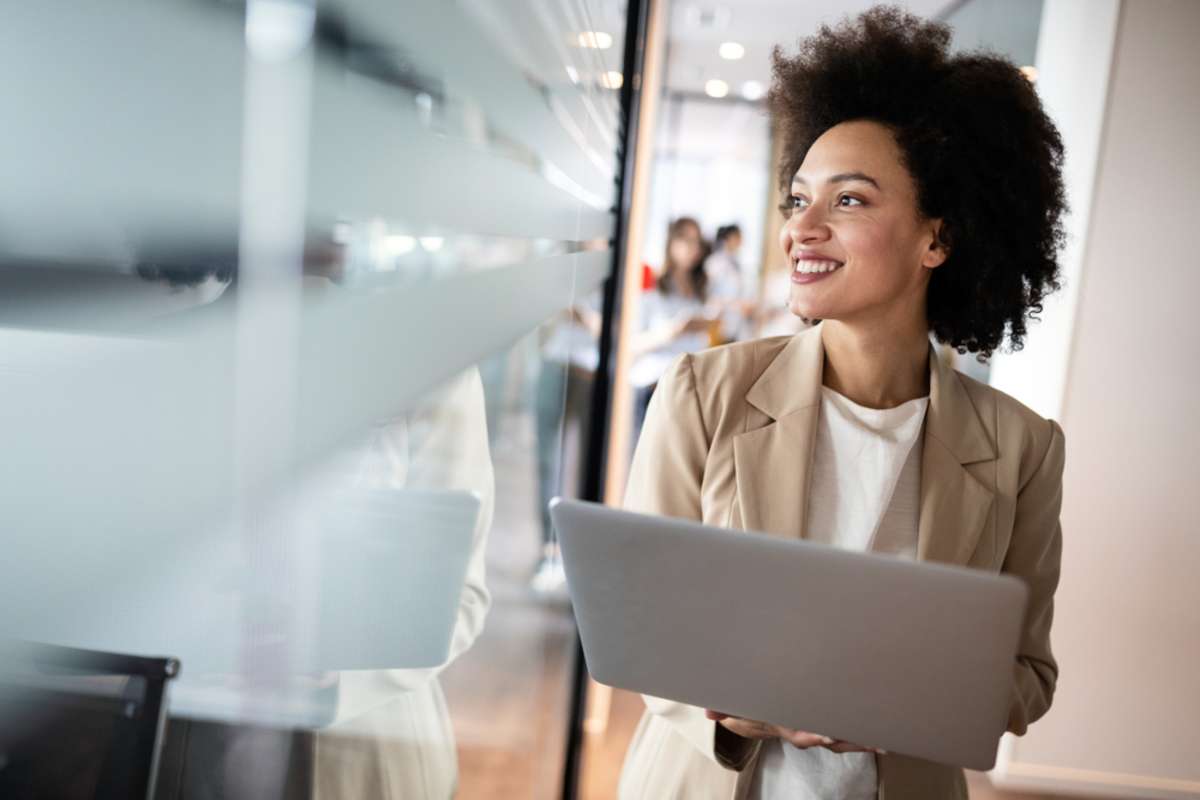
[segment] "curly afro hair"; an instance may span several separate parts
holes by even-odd
[[[1011,61],[991,52],[949,53],[951,31],[946,25],[923,20],[895,7],[881,6],[801,41],[798,54],[790,57],[777,46],[773,53],[774,82],[767,101],[783,136],[783,156],[779,178],[784,193],[817,137],[846,120],[871,120],[887,126],[894,134],[917,188],[919,210],[926,219],[943,219],[942,236],[949,257],[931,276],[927,298],[928,325],[936,338],[962,352],[976,352],[983,361],[1008,338],[1012,350],[1022,348],[1028,318],[1037,318],[1044,296],[1060,287],[1057,255],[1065,240],[1062,218],[1067,208],[1062,178],[1063,142],[1028,80]]]

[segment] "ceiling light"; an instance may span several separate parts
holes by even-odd
[[[738,60],[744,57],[745,49],[740,43],[729,41],[721,44],[719,48],[719,53],[720,57],[726,60]]]
[[[306,47],[312,38],[315,22],[315,12],[313,7],[279,0],[253,0],[246,5],[245,24],[245,41],[250,54],[260,60],[271,63],[278,63],[293,57]]]
[[[419,238],[419,242],[422,248],[428,252],[436,252],[440,250],[444,243],[443,237],[435,236],[424,236]]]
[[[613,38],[610,34],[600,31],[586,31],[578,34],[576,41],[577,45],[582,48],[606,50],[612,47],[613,43]]]
[[[392,256],[397,256],[404,255],[412,251],[416,245],[416,241],[414,237],[406,235],[387,235],[383,241],[383,249],[386,254]]]
[[[750,80],[743,83],[741,87],[741,93],[744,99],[753,102],[762,99],[766,93],[766,88],[760,81]]]
[[[711,79],[705,83],[705,93],[709,96],[715,98],[724,98],[728,93],[729,86],[725,81],[718,79]]]
[[[602,84],[607,88],[616,90],[621,88],[623,84],[623,76],[621,72],[617,71],[608,71],[602,74]]]
[[[579,74],[575,67],[568,65],[565,68],[568,77],[572,84],[579,84]]]
[[[1031,83],[1036,82],[1038,75],[1038,69],[1034,66],[1023,66],[1019,69],[1029,81]]]

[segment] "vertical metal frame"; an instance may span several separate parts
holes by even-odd
[[[648,21],[653,0],[627,0],[620,104],[622,127],[619,135],[620,161],[616,186],[617,216],[612,249],[612,268],[603,285],[602,327],[599,343],[599,360],[593,387],[588,421],[584,465],[579,495],[584,500],[600,502],[604,499],[608,451],[608,428],[615,374],[618,322],[622,314],[621,302],[625,273],[623,262],[629,230],[629,217],[633,196],[635,160]],[[576,632],[573,645],[567,739],[562,774],[562,799],[573,800],[578,796],[588,675],[580,640]]]

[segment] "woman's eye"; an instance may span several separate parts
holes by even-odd
[[[807,207],[807,201],[804,197],[790,196],[785,198],[778,208],[785,218],[790,217],[794,212],[802,210]]]
[[[838,205],[845,207],[852,207],[855,205],[863,205],[863,201],[861,199],[847,195],[841,195],[838,199]]]

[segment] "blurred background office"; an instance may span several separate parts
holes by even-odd
[[[406,0],[108,0],[83,5],[47,0],[6,6],[0,39],[0,425],[0,521],[5,553],[0,565],[0,796],[35,796],[38,784],[80,797],[153,782],[158,797],[319,797],[610,798],[642,700],[586,679],[546,501],[558,493],[619,504],[642,413],[661,372],[676,354],[802,327],[784,308],[789,273],[778,245],[777,141],[764,105],[772,50],[872,5],[858,0],[523,0],[432,3]],[[1188,478],[1197,452],[1200,334],[1190,320],[1200,273],[1191,240],[1200,178],[1199,4],[1185,0],[910,0],[900,5],[953,26],[955,49],[992,48],[1022,66],[1065,137],[1070,214],[1063,291],[1048,302],[1021,353],[941,355],[1063,424],[1069,443],[1063,512],[1065,545],[1053,641],[1064,675],[1052,711],[1024,737],[1004,739],[995,771],[969,776],[973,798],[1200,797],[1200,598],[1194,588],[1200,514]]]

